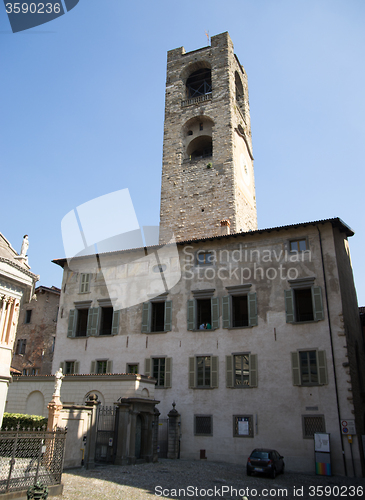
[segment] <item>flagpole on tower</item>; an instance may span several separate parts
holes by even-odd
[[[208,47],[210,44],[209,29],[207,32],[205,29],[205,34],[207,38],[208,43]]]

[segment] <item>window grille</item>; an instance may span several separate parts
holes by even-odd
[[[317,415],[315,416],[303,416],[303,437],[307,439],[314,439],[314,433],[325,433],[325,421],[323,415]]]
[[[196,415],[195,418],[195,435],[202,435],[209,436],[213,435],[213,427],[212,416],[207,415],[203,416]]]

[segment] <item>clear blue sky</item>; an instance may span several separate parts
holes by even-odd
[[[171,2],[166,0],[125,2],[121,0],[81,0],[73,10],[48,24],[13,35],[2,2],[0,6],[0,66],[1,70],[0,155],[1,231],[19,253],[23,234],[29,234],[29,261],[32,271],[41,275],[40,284],[60,286],[62,271],[50,260],[64,256],[60,223],[64,215],[82,203],[118,189],[129,188],[140,225],[158,225],[162,153],[166,51],[183,45],[188,52],[206,45],[205,29],[211,36],[228,30],[235,45],[235,52],[248,73],[259,228],[264,228],[339,216],[356,231],[350,245],[360,306],[365,304],[365,231],[364,227],[365,143],[365,2],[361,0],[223,0]]]

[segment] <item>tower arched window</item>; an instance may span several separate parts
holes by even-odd
[[[237,71],[235,73],[235,83],[236,101],[241,104],[243,104],[243,96],[244,98],[243,86],[240,78]]]
[[[192,160],[198,160],[198,159],[212,156],[212,137],[210,136],[202,135],[197,137],[188,145],[187,152],[188,157]]]
[[[212,92],[211,75],[211,70],[208,68],[202,68],[193,72],[186,81],[187,95],[188,98],[198,97],[199,96],[208,94]]]

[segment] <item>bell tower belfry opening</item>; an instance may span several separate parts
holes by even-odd
[[[173,232],[177,241],[222,235],[221,222],[233,232],[257,230],[257,218],[248,92],[247,76],[236,55],[229,34],[225,32],[211,38],[211,45],[188,53],[181,47],[168,52],[166,88],[160,223],[160,243],[167,243]]]

